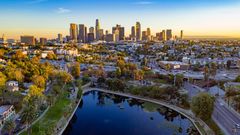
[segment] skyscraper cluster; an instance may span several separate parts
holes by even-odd
[[[96,41],[117,42],[126,40],[137,41],[146,41],[157,40],[161,41],[172,40],[174,37],[171,29],[164,30],[160,31],[162,32],[156,33],[156,37],[152,36],[151,30],[152,29],[148,28],[147,29],[142,31],[141,24],[140,22],[136,22],[135,26],[131,26],[131,33],[128,38],[125,35],[125,28],[118,24],[116,26],[112,27],[112,32],[107,31],[106,29],[105,34],[103,29],[101,28],[99,19],[96,19],[95,25],[95,29],[94,27],[90,27],[89,29],[83,24],[77,24],[71,23],[70,26],[70,35],[68,38],[69,41],[81,43],[87,43],[95,41]],[[181,31],[180,34],[180,38],[177,39],[183,39],[183,31]],[[60,43],[60,36],[61,38],[60,34],[58,37]]]

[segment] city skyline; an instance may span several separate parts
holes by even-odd
[[[0,1],[0,11],[2,14],[4,19],[0,23],[0,35],[4,34],[9,38],[19,39],[20,35],[33,35],[37,37],[56,38],[58,33],[62,33],[64,36],[69,35],[69,23],[84,24],[88,27],[95,27],[95,19],[99,19],[101,23],[101,28],[105,30],[111,31],[113,26],[118,24],[125,28],[125,32],[127,36],[131,33],[131,28],[137,21],[141,22],[142,28],[144,30],[150,27],[153,35],[161,30],[172,29],[174,34],[175,35],[180,35],[179,31],[184,30],[185,37],[197,37],[201,36],[218,37],[224,37],[235,38],[240,37],[240,15],[238,14],[240,11],[240,3],[236,0],[228,0],[210,1],[204,0],[200,1],[186,0],[179,2],[175,0],[171,0],[167,2],[161,0],[149,1],[141,1],[137,0],[125,1],[127,0],[119,1],[114,1],[114,2],[106,0],[99,2],[95,0],[85,1],[78,1],[74,0],[66,1],[60,0],[57,4],[55,0],[24,0],[20,1],[15,0],[11,1]]]

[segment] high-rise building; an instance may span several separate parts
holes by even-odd
[[[88,39],[88,43],[90,43],[94,41],[94,33],[88,33],[88,37],[87,35]]]
[[[6,44],[7,43],[7,39],[5,35],[3,34],[2,38],[0,38],[0,43],[2,44]]]
[[[148,31],[142,31],[142,40],[145,41],[148,39],[147,32]]]
[[[40,45],[46,45],[47,43],[47,38],[40,38]]]
[[[180,35],[181,40],[183,40],[183,35],[184,37],[183,33],[183,30],[181,30]]]
[[[136,25],[136,40],[139,41],[141,40],[141,26],[140,22],[137,22]]]
[[[136,31],[135,26],[132,26],[131,31],[131,38],[134,42],[136,39]]]
[[[147,40],[150,41],[151,39],[151,29],[149,28],[148,27],[146,33],[147,31]]]
[[[77,42],[78,36],[78,28],[77,24],[75,24],[71,23],[70,26],[70,40],[75,41],[73,42]]]
[[[62,34],[58,34],[57,42],[59,43],[63,43],[63,38]]]
[[[171,40],[173,37],[171,28],[170,30],[169,28],[166,32],[166,36],[167,40]]]
[[[21,36],[21,43],[25,43],[27,45],[35,45],[35,41],[36,43],[34,36]]]
[[[120,40],[120,34],[118,29],[115,30],[113,36],[114,34],[114,40],[115,42],[119,42]]]
[[[82,43],[85,43],[86,36],[85,33],[86,35],[85,28],[84,24],[80,24],[79,27],[79,34],[78,41]]]
[[[87,27],[85,27],[85,44],[88,40],[88,38],[87,35],[88,37]]]
[[[90,27],[89,29],[89,33],[94,33],[94,27]]]
[[[117,24],[116,26],[112,28],[112,33],[116,32],[114,31],[117,30],[119,31],[119,40],[124,40],[125,38],[125,28],[124,27],[120,27],[122,26]]]
[[[105,37],[106,42],[113,42],[114,40],[114,38],[115,34],[106,34]]]
[[[95,30],[96,40],[100,40],[100,36],[99,32],[100,28],[100,23],[98,19],[96,19],[96,20]]]
[[[98,40],[104,40],[104,30],[103,29],[99,29],[98,32],[98,36],[99,34]]]

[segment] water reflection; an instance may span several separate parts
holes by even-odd
[[[93,91],[88,93],[84,94],[83,99],[78,108],[73,118],[64,133],[64,135],[128,135],[190,135],[199,135],[196,129],[188,119],[182,115],[175,111],[169,108],[151,103],[139,100],[111,94],[100,92]]]

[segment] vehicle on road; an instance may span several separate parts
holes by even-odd
[[[235,124],[236,128],[239,129],[240,129],[240,124]]]

